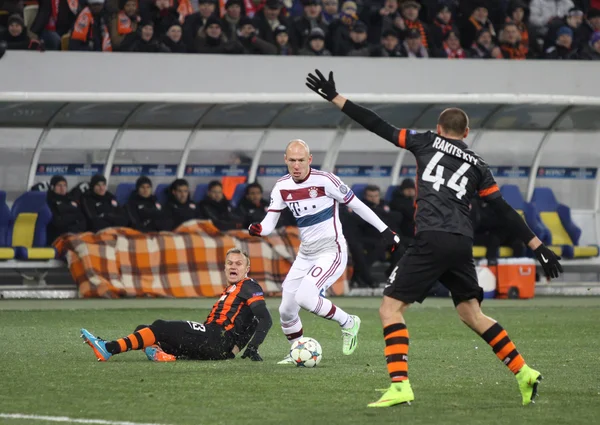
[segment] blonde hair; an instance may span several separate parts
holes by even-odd
[[[250,259],[248,254],[244,251],[238,248],[232,248],[228,250],[226,254],[226,258],[231,254],[238,254],[243,255],[246,259],[247,263],[247,267],[251,266],[250,265]]]

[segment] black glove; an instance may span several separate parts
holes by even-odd
[[[556,278],[564,271],[559,261],[561,257],[556,255],[555,253],[543,244],[534,250],[535,256],[542,266],[542,267],[547,278]]]
[[[398,247],[400,243],[400,237],[393,231],[388,227],[382,232],[381,233],[385,243],[386,249],[388,249],[390,253],[393,253]]]
[[[249,358],[253,361],[263,361],[263,360],[258,351],[258,347],[256,347],[252,345],[248,345],[243,355],[242,354],[242,358]]]
[[[333,72],[329,72],[329,78],[327,81],[320,71],[317,68],[315,71],[318,77],[317,77],[311,73],[308,74],[306,81],[306,86],[313,91],[321,96],[328,101],[332,101],[338,94],[336,90],[335,84],[333,76]]]
[[[250,235],[255,236],[261,236],[262,228],[262,227],[261,223],[252,223],[249,227],[249,231]]]

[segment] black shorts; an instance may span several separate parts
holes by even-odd
[[[232,358],[231,351],[235,344],[232,332],[227,332],[222,326],[215,324],[210,324],[206,325],[202,323],[190,321],[174,321],[156,320],[150,327],[155,335],[157,342],[165,352],[175,355],[178,358],[182,358],[196,360],[220,360]]]
[[[383,294],[406,303],[422,302],[438,280],[450,291],[455,305],[471,299],[476,299],[481,303],[483,296],[483,290],[479,285],[472,253],[473,243],[471,238],[463,235],[444,232],[428,231],[418,234],[390,275],[388,283]]]

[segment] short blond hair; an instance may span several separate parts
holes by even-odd
[[[243,255],[246,259],[248,268],[250,265],[250,259],[248,253],[238,248],[232,248],[228,250],[226,254],[226,258],[231,254],[238,254]]]

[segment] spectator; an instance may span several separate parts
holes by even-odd
[[[422,34],[416,29],[411,29],[406,33],[405,40],[403,43],[403,48],[405,53],[407,57],[420,58],[428,58],[429,56],[427,49],[422,45]]]
[[[357,21],[350,29],[350,37],[351,43],[347,47],[351,48],[344,53],[345,56],[370,56],[372,48],[369,45],[367,41],[367,28],[366,24],[361,21]]]
[[[269,43],[275,45],[275,35],[274,33],[275,29],[281,25],[287,26],[288,24],[287,19],[283,16],[281,0],[266,0],[265,7],[255,14],[253,21],[258,36]]]
[[[113,50],[120,50],[122,42],[128,34],[136,32],[139,23],[141,19],[139,15],[138,4],[137,0],[120,0],[121,10],[117,13],[113,14],[110,22],[109,29]]]
[[[83,196],[89,191],[90,187],[89,182],[80,182],[73,187],[68,193],[68,197],[73,201],[75,201],[78,205],[82,205]]]
[[[388,29],[383,31],[381,40],[381,44],[378,49],[373,56],[388,57],[406,57],[406,54],[402,48],[399,39],[398,33],[392,29]]]
[[[106,228],[111,227],[127,226],[128,220],[124,211],[120,208],[114,195],[107,191],[106,178],[99,174],[92,177],[89,185],[91,190],[86,191],[82,198],[82,209],[88,221],[88,229],[94,232],[97,232]]]
[[[455,59],[463,59],[468,58],[466,51],[461,47],[460,43],[460,39],[457,33],[453,30],[446,33],[442,46],[442,49],[437,52],[437,56],[442,58]]]
[[[461,46],[471,46],[475,40],[477,34],[482,28],[487,28],[494,39],[496,35],[493,24],[488,17],[488,7],[483,3],[475,5],[468,20],[461,26]]]
[[[535,38],[530,37],[530,31],[527,24],[530,12],[526,4],[519,0],[517,0],[510,4],[508,11],[507,22],[511,21],[516,24],[520,33],[521,41],[525,54],[528,55],[530,50],[536,52],[540,49],[537,49]]]
[[[275,40],[275,45],[277,49],[277,54],[285,56],[290,55],[295,55],[295,51],[291,46],[289,41],[289,37],[287,27],[283,25],[281,25],[276,28],[274,32]]]
[[[331,52],[325,48],[325,35],[322,29],[318,27],[312,29],[310,34],[308,38],[308,42],[307,46],[299,51],[298,55],[309,56],[331,56]]]
[[[500,246],[507,246],[513,249],[513,256],[518,257],[523,256],[525,248],[524,244],[512,233],[511,229],[507,228],[504,222],[492,208],[477,195],[471,202],[471,220],[473,224],[474,234],[474,245],[482,245],[486,247],[486,256],[489,265],[497,265]]]
[[[248,17],[242,17],[238,24],[239,27],[237,32],[238,42],[242,45],[244,54],[269,55],[277,54],[277,50],[275,46],[262,39],[258,38],[252,19]]]
[[[226,10],[221,22],[222,30],[224,34],[228,40],[233,41],[237,40],[237,29],[239,20],[243,14],[242,13],[242,8],[243,4],[242,0],[228,0],[225,6]]]
[[[88,6],[83,9],[77,17],[70,37],[69,46],[69,50],[82,51],[112,51],[112,46],[105,16],[104,0],[87,0]]]
[[[207,20],[207,24],[201,29],[195,43],[195,51],[198,53],[223,54],[242,54],[244,50],[243,46],[237,41],[229,41],[222,31],[221,22],[217,17],[212,17]]]
[[[258,183],[251,183],[246,186],[244,198],[241,201],[236,210],[236,214],[243,220],[243,227],[247,228],[252,222],[261,222],[266,215],[269,204],[270,203],[263,199],[263,187]]]
[[[165,45],[154,38],[154,22],[149,20],[147,21],[142,21],[139,25],[138,30],[134,33],[128,34],[126,38],[123,42],[123,47],[132,52],[155,53],[168,53],[169,49]]]
[[[178,227],[186,221],[193,220],[198,218],[198,212],[197,207],[190,197],[189,185],[186,179],[176,179],[170,186],[168,190],[168,199],[165,208],[165,213],[171,220],[173,230]]]
[[[521,60],[526,59],[525,49],[520,42],[520,33],[517,26],[514,23],[510,22],[505,24],[500,37],[500,47],[502,54],[505,59]]]
[[[452,20],[452,14],[448,5],[443,3],[438,6],[438,11],[433,21],[433,23],[430,27],[431,31],[431,37],[432,43],[435,49],[442,50],[444,41],[447,34],[452,31],[456,34],[458,34],[458,30]]]
[[[368,24],[368,41],[371,43],[377,43],[381,40],[383,32],[390,30],[394,30],[399,36],[406,29],[398,5],[398,0],[386,0],[381,8],[368,8],[362,12],[362,20]]]
[[[579,58],[585,60],[600,60],[600,31],[593,33],[589,43],[583,48],[580,54]]]
[[[427,51],[429,48],[429,31],[426,25],[419,20],[419,12],[421,8],[420,4],[417,1],[409,0],[402,3],[401,12],[406,30],[408,32],[415,30],[419,32],[421,39],[421,46]]]
[[[179,22],[180,14],[177,8],[177,4],[172,2],[169,0],[154,0],[143,3],[145,6],[140,9],[141,20],[147,23],[152,23],[153,27],[153,34],[156,34],[156,38],[159,39],[164,35],[165,35],[169,27],[175,22]]]
[[[83,2],[64,0],[38,0],[39,8],[30,30],[39,40],[43,40],[45,49],[50,50],[61,50],[61,37],[71,30],[81,9]]]
[[[168,48],[170,52],[175,53],[187,53],[187,46],[183,43],[182,36],[182,28],[179,22],[173,22],[167,31],[166,35],[162,39],[162,43]]]
[[[23,19],[20,15],[10,15],[8,19],[8,29],[4,34],[0,35],[0,40],[5,41],[7,50],[41,50],[42,47],[38,40],[31,40],[27,33]]]
[[[215,13],[215,4],[214,0],[198,0],[198,11],[187,16],[183,25],[183,39],[189,51],[192,51],[195,45],[195,40],[198,35],[200,30],[204,28],[208,19],[212,16],[218,17]]]
[[[531,0],[530,5],[530,12],[531,12],[529,21],[531,25],[535,29],[536,33],[543,36],[546,35],[548,28],[547,26],[553,19],[565,17],[574,5],[571,0]]]
[[[600,31],[600,9],[592,8],[587,13],[587,18],[580,28],[580,35],[579,39],[583,41],[581,42],[586,45],[588,44],[594,33]],[[578,40],[576,37],[576,41]]]
[[[489,59],[493,58],[498,59],[502,59],[503,57],[502,53],[499,47],[493,43],[492,38],[490,31],[486,28],[482,28],[479,32],[476,40],[471,47],[469,52],[470,58],[483,59]]]
[[[329,24],[339,17],[339,4],[338,0],[323,0],[323,7],[322,16],[323,22],[329,25]]]
[[[0,0],[0,33],[4,32],[9,25],[8,18],[14,15],[23,16],[23,8],[24,8],[22,0]]]
[[[394,190],[390,204],[390,209],[399,213],[402,217],[400,225],[401,244],[405,247],[413,240],[415,231],[414,227],[415,225],[414,220],[415,208],[416,188],[414,180],[410,178],[406,178],[402,182],[400,186]]]
[[[296,18],[291,25],[290,35],[292,46],[297,50],[298,50],[306,46],[309,37],[313,28],[317,27],[321,29],[325,35],[327,32],[327,24],[323,19],[321,14],[322,10],[321,4],[321,0],[302,0],[303,8],[303,16]]]
[[[131,195],[127,203],[126,207],[131,225],[135,229],[142,232],[168,231],[172,229],[171,221],[167,215],[162,211],[162,207],[154,195],[152,195],[152,182],[147,176],[142,176],[136,180],[135,190]]]
[[[219,181],[210,181],[207,194],[203,200],[198,204],[200,217],[203,217],[211,220],[218,229],[224,231],[242,228],[242,219],[234,214],[228,200],[224,197],[222,185]]]
[[[547,59],[576,59],[578,55],[578,51],[573,45],[573,32],[569,26],[563,26],[558,30],[555,45],[550,47],[545,51],[544,58]]]
[[[324,32],[326,35],[326,46],[335,56],[345,56],[350,49],[351,51],[352,40],[350,36],[350,30],[358,20],[357,9],[357,4],[353,1],[347,1],[342,4],[339,18],[333,21],[328,28],[328,32]]]
[[[66,179],[62,176],[56,175],[51,178],[50,185],[50,190],[47,194],[47,202],[52,214],[52,219],[47,228],[47,238],[49,245],[53,242],[60,236],[67,233],[78,233],[85,232],[87,229],[85,217],[78,204],[70,199],[67,194],[68,187]]]
[[[584,14],[582,10],[574,7],[570,9],[567,15],[563,18],[556,18],[550,22],[544,41],[544,51],[554,45],[557,37],[558,30],[564,26],[568,26],[573,32],[573,40],[576,48],[586,44],[590,37],[585,38],[585,29],[583,23]]]

